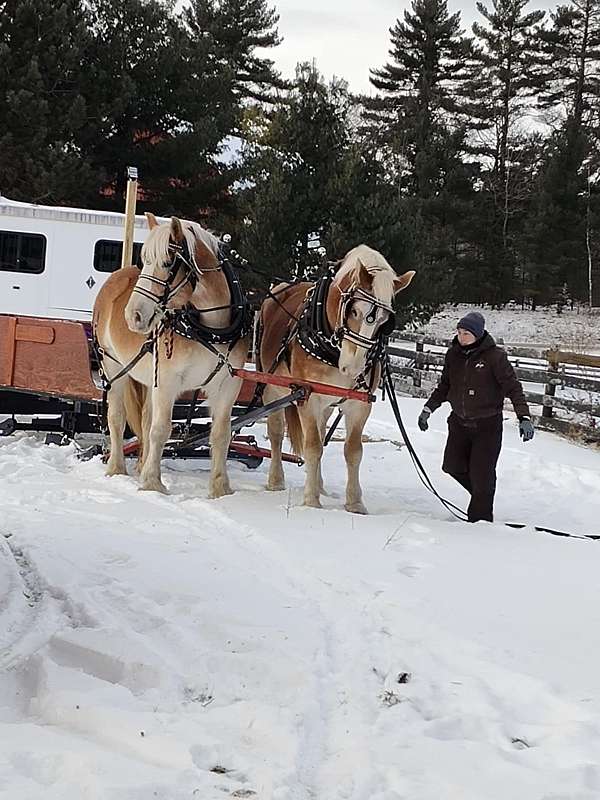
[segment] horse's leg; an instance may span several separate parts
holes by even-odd
[[[345,509],[350,512],[361,514],[367,514],[368,512],[362,500],[362,491],[359,479],[359,469],[362,458],[363,449],[362,440],[362,433],[371,410],[369,404],[356,401],[347,401],[344,406],[346,433],[344,452],[347,468],[347,480]]]
[[[212,418],[210,433],[211,459],[211,469],[208,498],[215,499],[232,493],[227,472],[227,457],[231,435],[231,412],[241,386],[241,380],[228,378],[211,391],[207,392]]]
[[[280,491],[285,489],[285,477],[282,462],[282,447],[285,431],[285,412],[283,410],[270,414],[267,418],[267,435],[269,439],[271,447],[271,460],[267,484],[266,488],[271,491]]]
[[[266,488],[270,491],[280,491],[285,489],[285,476],[282,463],[282,446],[285,433],[285,413],[283,410],[267,415],[267,436],[270,442],[271,450],[271,456],[269,472]],[[277,399],[282,396],[274,387],[269,386],[265,386],[263,393],[263,402],[265,405]]]
[[[107,395],[108,408],[107,413],[107,419],[110,436],[110,455],[107,463],[106,472],[107,476],[127,474],[123,450],[126,415],[124,399],[125,379],[119,379],[112,385]]]
[[[302,427],[304,442],[305,476],[304,504],[310,507],[321,508],[320,491],[321,487],[320,466],[323,448],[319,423],[321,416],[321,409],[314,405],[311,398],[308,402],[298,407],[298,411]]]
[[[151,403],[151,421],[148,435],[143,444],[144,452],[143,458],[144,462],[140,475],[141,489],[147,491],[158,491],[164,493],[168,493],[161,479],[161,459],[164,446],[171,433],[173,405],[178,392],[165,380],[160,382],[159,386],[149,389],[150,395],[147,402]]]
[[[327,407],[323,412],[319,430],[322,443],[324,442],[327,432],[327,424],[333,411],[333,407]],[[322,473],[322,458],[319,464],[319,478],[320,494],[327,496],[327,492],[325,491]]]
[[[152,420],[152,406],[151,397],[148,395],[142,410],[142,437],[138,454],[137,468],[137,472],[141,475],[146,458],[147,449],[149,441],[150,431]],[[149,395],[152,391],[151,388],[146,389]]]

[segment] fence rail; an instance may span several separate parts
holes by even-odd
[[[542,387],[541,391],[532,391],[525,385],[525,395],[529,405],[540,409],[537,422],[540,427],[573,435],[590,442],[600,442],[600,356],[559,350],[520,343],[516,345],[503,345],[519,379],[524,383]],[[391,368],[398,389],[413,396],[428,397],[439,378],[446,354],[439,349],[449,347],[452,341],[409,333],[401,333],[390,341]]]

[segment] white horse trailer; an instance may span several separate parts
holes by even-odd
[[[125,214],[61,207],[44,206],[13,201],[0,196],[0,313],[89,321],[96,295],[109,274],[120,267],[123,243]],[[148,232],[146,219],[139,215],[135,217],[133,263],[140,263],[140,251]]]

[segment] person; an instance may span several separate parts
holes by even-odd
[[[519,421],[520,435],[524,441],[532,440],[534,429],[523,389],[505,352],[485,329],[485,320],[481,313],[473,311],[463,316],[457,324],[457,334],[446,355],[440,382],[427,401],[418,419],[418,426],[423,431],[427,431],[429,416],[447,400],[453,409],[448,419],[448,436],[443,459],[442,469],[462,485],[471,495],[467,513],[469,522],[482,520],[493,521],[493,507],[496,484],[496,466],[502,445],[503,403],[505,397],[509,397]]]

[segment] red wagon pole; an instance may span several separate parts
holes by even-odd
[[[370,403],[375,401],[375,395],[367,392],[344,388],[312,381],[300,380],[292,377],[288,377],[277,375],[270,373],[259,372],[242,369],[232,370],[236,376],[255,383],[261,383],[275,385],[290,388],[298,388],[303,387],[317,394],[319,394]]]
[[[232,419],[232,430],[235,431],[252,424],[262,417],[293,403],[302,403],[313,393],[370,403],[375,401],[375,397],[372,393],[312,381],[300,380],[272,374],[241,369],[235,369],[234,374],[246,381],[280,386],[291,389],[289,395],[266,406],[260,406],[247,413]],[[270,457],[270,451],[247,443],[234,437],[230,444],[230,450],[245,455],[255,455],[263,457]],[[206,432],[187,439],[183,444],[194,447],[207,446],[209,437]],[[140,445],[137,440],[133,440],[124,446],[124,455],[133,455]],[[303,463],[301,458],[285,454],[282,459],[299,464]]]

